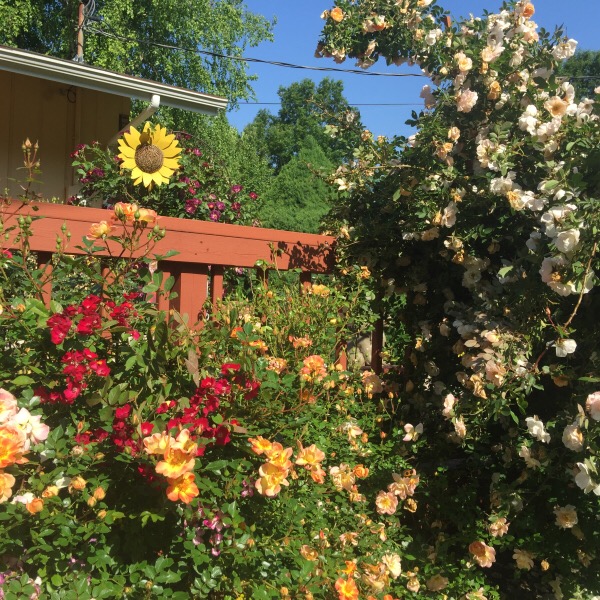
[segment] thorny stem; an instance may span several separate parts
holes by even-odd
[[[594,242],[591,254],[587,264],[585,273],[583,278],[582,287],[578,300],[574,309],[572,313],[567,321],[563,327],[565,329],[567,329],[576,315],[581,304],[583,297],[585,293],[585,283],[588,276],[591,268],[591,264],[597,250],[597,242]]]

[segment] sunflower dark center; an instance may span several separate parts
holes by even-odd
[[[160,148],[151,144],[145,144],[138,147],[135,152],[135,163],[141,171],[152,174],[158,171],[163,166],[164,158],[164,154]]]

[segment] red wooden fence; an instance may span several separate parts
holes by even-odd
[[[178,251],[176,255],[161,261],[158,267],[164,274],[163,281],[173,275],[175,282],[174,287],[177,297],[170,300],[163,294],[159,294],[158,308],[162,310],[174,309],[181,314],[188,314],[190,324],[197,323],[210,291],[212,303],[223,297],[223,274],[226,267],[256,268],[257,260],[276,265],[277,270],[301,269],[300,279],[302,286],[310,285],[312,273],[332,273],[334,258],[335,237],[166,217],[159,217],[158,225],[166,230],[166,236],[153,247],[152,254],[163,255],[172,250]],[[16,223],[19,216],[32,216],[30,250],[37,253],[39,264],[45,265],[48,273],[52,267],[52,255],[57,250],[57,237],[64,226],[70,234],[70,240],[62,250],[71,255],[84,254],[84,250],[77,248],[88,233],[92,224],[111,219],[112,211],[91,208],[13,200],[3,207],[4,231]],[[373,338],[372,365],[378,372],[381,368],[379,331]],[[19,232],[16,227],[1,244],[8,248],[18,248],[15,238]],[[113,256],[122,253],[122,247],[113,241],[108,244]],[[44,300],[49,303],[52,290],[47,286],[44,291]],[[108,251],[93,253],[97,256],[110,256]],[[131,258],[142,255],[144,250],[130,254]]]

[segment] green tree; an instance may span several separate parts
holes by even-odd
[[[350,106],[343,94],[343,82],[326,78],[317,84],[308,78],[287,87],[280,87],[278,93],[281,100],[281,106],[277,115],[273,115],[268,111],[260,110],[253,122],[247,126],[246,131],[254,131],[257,137],[264,139],[264,145],[259,149],[266,155],[277,172],[298,153],[308,137],[312,137],[330,160],[334,163],[344,162],[350,155],[350,149],[357,144],[356,134],[332,136],[327,126],[336,125],[340,120],[360,122],[359,112]]]
[[[315,139],[309,135],[305,140],[297,155],[293,156],[281,169],[275,178],[265,198],[262,219],[262,224],[267,227],[294,231],[317,232],[322,218],[329,209],[332,190],[316,173],[320,171],[330,172],[333,166]]]
[[[574,56],[565,61],[559,69],[559,75],[570,77],[569,78],[575,87],[578,97],[583,97],[594,98],[595,94],[594,90],[600,85],[600,51],[583,50],[577,52]]]
[[[251,83],[254,78],[248,74],[246,62],[216,56],[223,55],[242,57],[246,46],[251,47],[266,39],[271,39],[272,23],[262,16],[248,11],[243,0],[190,0],[183,2],[172,0],[97,0],[94,21],[87,20],[85,27],[85,61],[90,64],[129,74],[201,91],[225,96],[234,103],[239,99],[252,97]],[[68,59],[76,55],[78,0],[0,0],[0,17],[3,27],[0,33],[0,43]],[[186,50],[165,49],[155,43],[176,46]],[[195,49],[212,53],[208,55],[196,53]]]
[[[271,185],[273,178],[273,171],[266,159],[257,154],[256,147],[258,142],[252,134],[240,134],[237,129],[229,123],[225,114],[221,113],[216,117],[203,117],[199,119],[194,130],[194,138],[203,152],[207,155],[214,158],[220,169],[227,173],[231,181],[238,182],[242,184],[247,192],[255,192],[262,199]]]

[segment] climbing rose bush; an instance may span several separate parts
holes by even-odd
[[[576,83],[556,75],[561,62],[574,54],[577,44],[558,28],[552,35],[536,26],[534,4],[525,0],[504,3],[498,11],[479,18],[453,19],[433,0],[339,2],[322,14],[324,29],[316,52],[337,62],[352,58],[365,69],[382,59],[391,64],[418,67],[429,80],[422,90],[423,109],[410,118],[415,134],[389,140],[364,131],[353,162],[339,167],[330,181],[341,192],[329,226],[340,228],[338,255],[345,263],[366,265],[372,272],[378,304],[392,335],[401,320],[404,338],[387,350],[399,399],[387,412],[384,431],[405,439],[404,456],[427,481],[417,513],[420,521],[406,529],[413,540],[405,551],[416,559],[418,581],[438,572],[446,583],[428,587],[427,595],[458,598],[534,597],[587,598],[600,593],[597,546],[600,481],[598,410],[599,363],[597,314],[599,307],[597,284],[600,181],[598,175],[600,127],[598,99],[579,96]],[[395,593],[404,598],[425,593],[412,581]],[[394,500],[381,496],[381,505],[390,510]],[[373,593],[360,582],[361,593]]]

